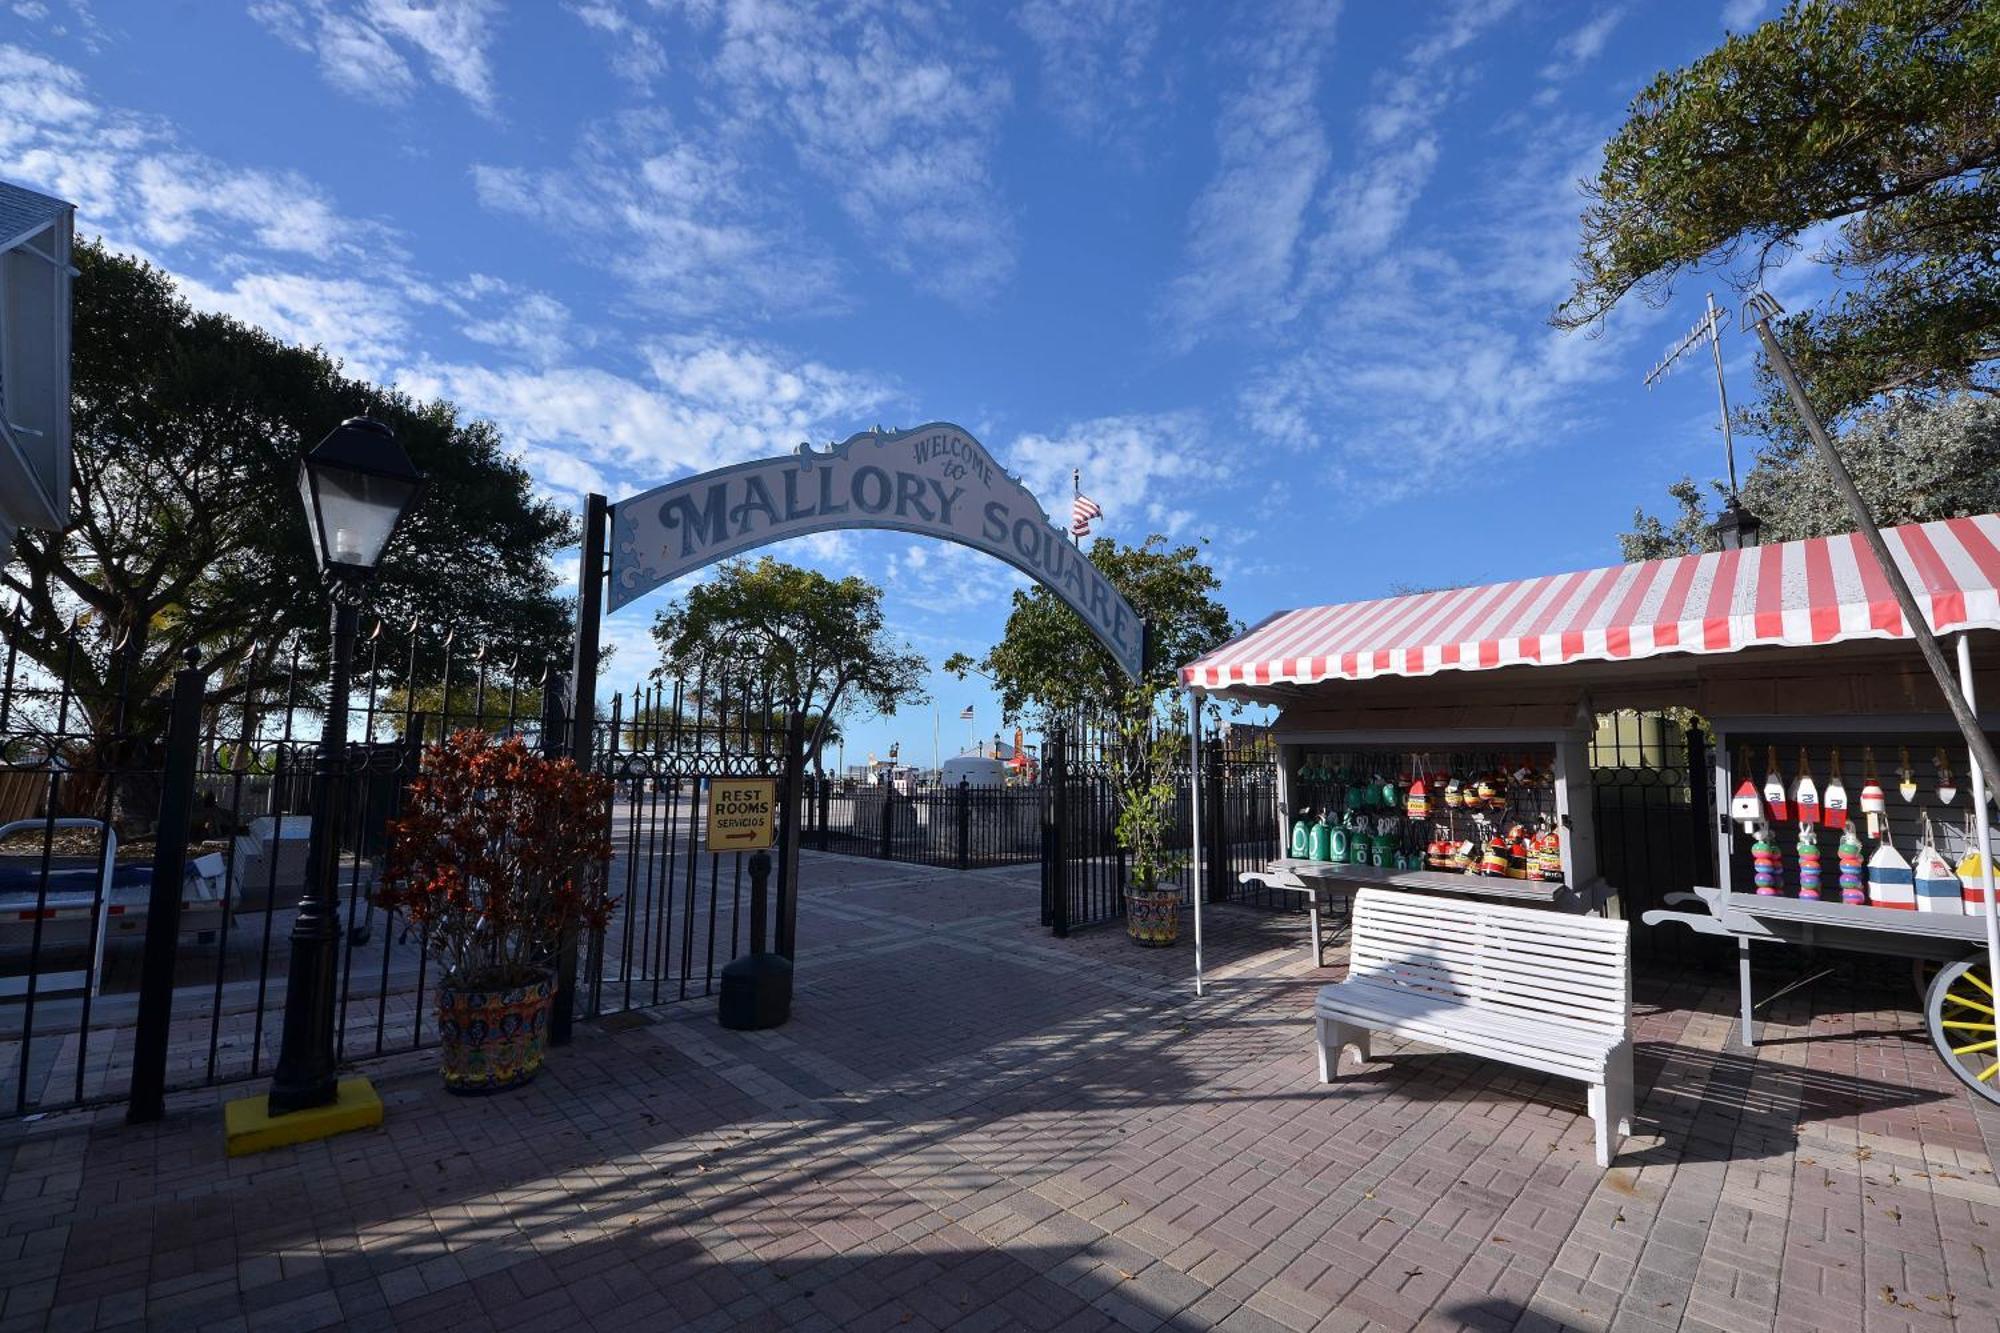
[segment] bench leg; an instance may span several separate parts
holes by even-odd
[[[1602,1169],[1608,1169],[1624,1138],[1630,1134],[1635,1092],[1633,1083],[1631,1049],[1627,1043],[1608,1059],[1603,1083],[1591,1085],[1589,1092],[1589,1111],[1593,1121],[1597,1164]]]
[[[1589,1087],[1588,1106],[1594,1129],[1596,1162],[1600,1169],[1608,1169],[1611,1164],[1614,1148],[1610,1114],[1608,1108],[1607,1086],[1603,1084],[1594,1084]]]
[[[1358,1061],[1365,1063],[1370,1059],[1369,1040],[1370,1034],[1367,1028],[1325,1017],[1316,1017],[1315,1022],[1320,1078],[1322,1082],[1330,1082],[1337,1073],[1340,1054],[1347,1046],[1356,1049]]]

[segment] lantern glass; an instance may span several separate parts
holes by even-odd
[[[377,565],[403,514],[411,507],[424,481],[387,427],[362,417],[345,422],[301,460],[299,486],[313,532],[315,553],[321,569],[371,570]]]

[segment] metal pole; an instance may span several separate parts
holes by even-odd
[[[1811,404],[1787,354],[1769,328],[1767,318],[1778,310],[1775,300],[1761,294],[1751,300],[1756,329],[1766,349],[1768,360],[1781,378],[1838,490],[1871,550],[1967,744],[1972,762],[1988,773],[2000,774],[2000,760],[1991,746],[1898,565]]]
[[[2000,977],[2000,908],[1995,901],[1995,869],[1989,840],[1990,820],[1987,802],[1987,771],[1975,752],[1970,761],[1972,792],[1975,810],[1975,824],[1982,867],[1985,927],[1989,966],[1989,982]],[[1960,633],[1956,646],[1960,679],[1968,706],[1976,710],[1974,681],[1971,668],[1969,634]]]
[[[1202,873],[1201,766],[1200,694],[1190,688],[1187,693],[1190,710],[1191,777],[1190,790],[1191,805],[1190,818],[1193,828],[1193,845],[1192,868],[1193,873],[1195,977],[1197,996],[1204,995],[1203,952]]]
[[[605,496],[593,493],[586,496],[583,539],[579,567],[576,636],[569,682],[568,754],[580,768],[587,768],[592,759],[608,517],[609,505]],[[557,989],[550,1012],[549,1039],[551,1045],[565,1045],[572,1039],[577,979],[577,937],[572,930],[559,947],[556,962]]]
[[[1717,382],[1731,496],[1733,501],[1738,493],[1738,481],[1733,446],[1733,433],[1730,417],[1719,334],[1720,319],[1711,293],[1707,293],[1707,305],[1709,337]]]
[[[330,1104],[338,1098],[334,1034],[339,919],[337,887],[339,868],[339,822],[343,804],[351,659],[358,628],[358,601],[337,585],[333,590],[331,673],[325,721],[315,766],[313,811],[309,839],[309,877],[292,929],[281,1050],[267,1099],[267,1110],[274,1115]]]
[[[176,673],[168,723],[161,798],[150,889],[127,1121],[133,1123],[156,1121],[163,1117],[173,991],[173,978],[199,746],[206,672],[199,668],[196,649],[189,648],[186,667]]]

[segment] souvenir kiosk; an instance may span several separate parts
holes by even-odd
[[[1653,929],[1692,928],[1737,939],[1747,1016],[1751,943],[1810,943],[1948,962],[1926,1001],[1930,1026],[1954,1072],[1991,1098],[2000,1064],[1985,958],[1990,927],[1981,886],[1993,858],[1973,855],[1988,840],[1984,787],[1869,549],[1849,534],[1277,614],[1182,670],[1189,693],[1277,706],[1280,844],[1289,853],[1264,869],[1268,884],[1292,877],[1313,897],[1375,883],[1405,891],[1543,900],[1553,909],[1629,915],[1620,887],[1599,877],[1587,748],[1598,714],[1683,708],[1715,728],[1716,879],[1645,919]],[[2000,701],[2000,515],[1891,528],[1884,535],[1934,628],[1958,654],[1974,699]],[[1202,889],[1196,885],[1197,985]]]

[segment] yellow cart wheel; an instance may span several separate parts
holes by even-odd
[[[2000,1012],[1983,952],[1978,957],[1944,965],[1932,980],[1926,1003],[1926,1025],[1936,1049],[1952,1074],[1988,1101],[2000,1106]]]

